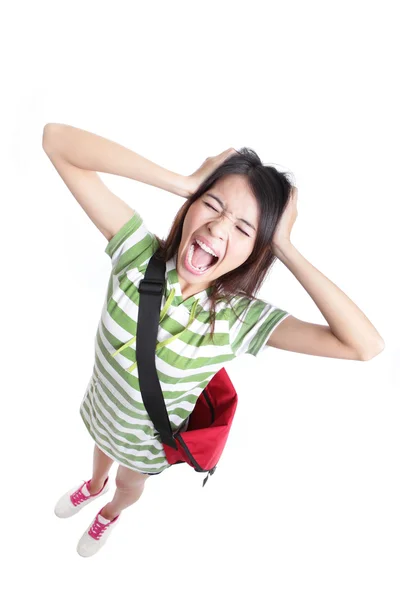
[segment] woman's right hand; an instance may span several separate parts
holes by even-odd
[[[193,174],[186,176],[187,190],[186,198],[191,195],[199,188],[203,181],[229,157],[234,154],[239,154],[234,148],[230,148],[217,155],[206,158],[202,164]]]

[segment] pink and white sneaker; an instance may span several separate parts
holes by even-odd
[[[94,500],[106,493],[109,489],[109,476],[107,476],[102,489],[97,494],[90,494],[90,480],[81,482],[80,484],[76,485],[62,496],[61,496],[56,505],[54,511],[57,516],[61,518],[66,518],[74,515],[78,512],[85,506],[89,504]]]
[[[77,546],[77,551],[80,556],[85,557],[91,556],[98,552],[101,547],[103,546],[111,532],[119,522],[121,514],[117,515],[113,520],[109,520],[103,517],[100,513],[102,509],[100,509],[95,518],[91,523],[89,527],[82,536]]]

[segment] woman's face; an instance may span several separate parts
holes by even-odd
[[[177,263],[178,276],[184,300],[188,297],[208,288],[215,280],[224,274],[233,270],[245,262],[253,250],[257,234],[259,215],[258,203],[250,191],[246,176],[233,174],[223,177],[191,205],[184,222],[181,242],[178,250]],[[188,255],[195,238],[200,239],[213,249],[219,259],[202,273],[195,270],[188,261]],[[199,253],[199,264],[208,262],[205,254]],[[192,264],[197,261],[197,257],[192,257]]]

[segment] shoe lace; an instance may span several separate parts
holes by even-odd
[[[82,489],[82,488],[84,484],[82,484],[82,486],[72,494],[71,493],[70,499],[74,506],[80,505],[79,504],[88,499],[88,497],[83,494]]]
[[[100,523],[97,516],[96,516],[88,532],[91,537],[97,540],[99,540],[101,536],[109,525],[109,523],[105,524]]]

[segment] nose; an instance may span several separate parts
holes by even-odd
[[[213,236],[218,237],[225,240],[227,234],[231,225],[228,221],[230,221],[234,226],[234,219],[227,213],[223,211],[219,214],[221,215],[209,223],[208,227]],[[225,220],[222,218],[226,216],[228,218]]]

